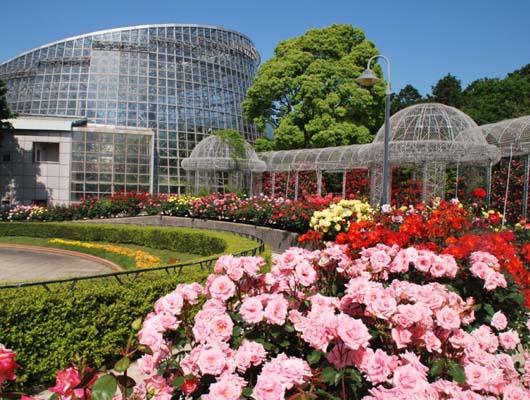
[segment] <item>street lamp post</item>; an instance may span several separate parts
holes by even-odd
[[[385,94],[385,115],[384,124],[385,128],[384,133],[383,183],[382,192],[380,202],[381,206],[390,203],[388,192],[389,178],[389,147],[390,125],[389,119],[390,115],[390,100],[391,92],[390,69],[390,63],[387,57],[379,54],[372,57],[368,60],[367,67],[361,76],[356,79],[355,81],[364,86],[371,86],[381,80],[373,73],[374,72],[370,69],[370,65],[373,60],[380,57],[386,61],[387,69],[387,82]]]

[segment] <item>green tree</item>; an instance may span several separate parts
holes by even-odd
[[[312,29],[301,36],[281,42],[276,48],[274,56],[262,65],[254,82],[247,92],[247,98],[243,104],[245,115],[248,120],[256,123],[259,130],[263,132],[268,124],[274,128],[272,141],[262,140],[257,143],[257,149],[285,149],[310,148],[371,142],[372,138],[370,131],[376,130],[383,121],[385,83],[381,82],[370,89],[361,87],[355,82],[355,78],[361,75],[369,58],[378,53],[374,45],[366,39],[363,31],[350,25],[341,24],[321,29]],[[381,76],[381,69],[376,64],[375,71]]]
[[[429,101],[436,102],[451,106],[458,108],[461,107],[462,103],[463,94],[460,80],[454,76],[449,73],[438,81],[436,85],[432,87],[432,94],[428,97]]]
[[[4,129],[6,128],[10,128],[11,124],[4,120],[14,117],[10,110],[8,106],[6,97],[7,89],[4,82],[0,79],[0,128]]]
[[[472,117],[479,124],[483,124],[497,122],[505,119],[514,118],[530,114],[530,64],[509,74],[504,79],[494,78],[487,78],[476,80],[467,86],[463,93],[463,101],[462,110]]]
[[[392,94],[391,101],[390,113],[393,114],[400,110],[412,105],[427,101],[423,97],[415,87],[409,84],[408,84],[400,90],[397,94]]]

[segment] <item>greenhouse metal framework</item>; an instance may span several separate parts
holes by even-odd
[[[491,168],[503,157],[512,157],[516,155],[526,155],[527,177],[530,164],[530,116],[500,122],[479,127],[468,115],[453,107],[437,103],[424,103],[408,107],[394,114],[390,119],[389,163],[391,167],[407,167],[412,169],[414,178],[422,182],[422,200],[427,201],[444,196],[447,169],[454,169],[456,176],[456,186],[461,176],[467,173],[486,175],[489,199],[491,187]],[[235,158],[228,147],[212,136],[206,139],[198,145],[189,158],[183,161],[182,166],[189,172],[192,192],[197,193],[199,187],[211,186],[215,190],[225,190],[228,182],[241,184],[253,182],[251,194],[260,189],[256,181],[261,181],[257,175],[265,171],[271,174],[273,196],[276,174],[283,173],[294,177],[294,187],[288,189],[295,199],[299,196],[298,173],[310,171],[315,172],[317,193],[321,194],[323,173],[342,173],[342,196],[346,194],[346,174],[368,169],[370,180],[370,197],[373,204],[377,203],[382,191],[382,160],[384,141],[384,126],[382,126],[371,144],[342,146],[325,148],[263,152],[256,155],[248,146],[246,158]],[[240,178],[229,180],[230,171]],[[525,182],[525,194],[528,194],[528,178]],[[245,172],[248,178],[241,178]]]

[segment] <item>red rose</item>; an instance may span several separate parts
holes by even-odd
[[[480,188],[477,188],[473,190],[472,195],[473,197],[483,199],[486,197],[487,193],[484,189]]]
[[[4,382],[8,380],[12,380],[16,379],[16,374],[15,376],[14,370],[20,366],[15,362],[16,353],[11,350],[4,347],[4,345],[0,344],[0,385],[4,383]]]

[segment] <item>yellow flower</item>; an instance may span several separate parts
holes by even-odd
[[[134,257],[136,268],[151,268],[159,265],[160,261],[159,257],[154,256],[146,252],[139,250],[134,250],[119,246],[113,245],[105,245],[71,240],[57,239],[50,239],[49,243],[58,243],[87,248],[95,248],[130,257]]]

